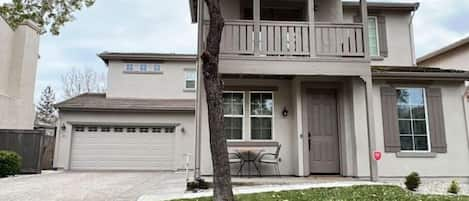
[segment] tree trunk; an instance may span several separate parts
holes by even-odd
[[[218,70],[221,35],[224,27],[224,21],[220,7],[220,0],[205,0],[209,11],[210,19],[210,23],[209,32],[207,38],[206,48],[202,54],[202,59],[203,63],[202,68],[208,108],[208,114],[210,138],[210,144],[212,160],[213,170],[214,196],[214,201],[233,201],[234,199],[232,189],[231,177],[226,138],[223,131],[223,84],[220,78]],[[198,23],[204,23],[203,21]]]

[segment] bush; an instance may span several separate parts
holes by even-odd
[[[459,193],[460,189],[459,183],[457,181],[453,180],[451,183],[449,188],[448,189],[448,193],[457,194]]]
[[[0,177],[4,177],[11,176],[18,174],[20,170],[22,157],[17,154],[17,153],[9,151],[0,151]]]
[[[419,186],[421,183],[419,174],[415,172],[413,172],[407,176],[406,179],[405,184],[407,189],[411,191],[416,191],[416,190]]]
[[[210,188],[210,184],[204,180],[200,178],[199,178],[192,182],[188,182],[186,185],[186,190],[188,191],[192,191],[196,192],[199,189],[208,189]]]

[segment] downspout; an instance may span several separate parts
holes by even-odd
[[[469,110],[468,112],[469,107],[468,98],[467,99],[468,95],[469,95],[467,91],[466,91],[463,96],[462,98],[463,102],[464,116],[465,118],[466,134],[468,146],[469,149]]]
[[[194,180],[198,180],[201,176],[200,168],[201,160],[201,120],[202,114],[201,110],[202,106],[202,91],[201,93],[202,85],[202,76],[200,56],[202,54],[203,46],[203,0],[198,0],[197,2],[198,34],[198,44],[196,64],[197,66],[197,84],[196,97],[195,122],[196,126],[195,141],[195,154],[194,158],[195,162],[194,175]]]
[[[416,12],[412,10],[409,25],[409,30],[411,49],[411,54],[412,64],[413,66],[417,66],[416,59],[416,53],[415,48],[414,37],[413,20]]]

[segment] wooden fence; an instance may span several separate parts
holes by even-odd
[[[53,155],[53,149],[50,148],[55,146],[55,136],[46,136],[44,130],[8,130],[0,129],[0,150],[4,150],[13,151],[19,154],[22,158],[22,164],[21,173],[40,173],[43,167],[48,167],[45,169],[49,169],[51,167]],[[43,158],[43,154],[49,157],[47,158]],[[52,158],[50,157],[52,153]]]

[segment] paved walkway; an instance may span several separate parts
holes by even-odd
[[[182,194],[185,189],[185,173],[156,172],[47,172],[40,175],[25,175],[14,177],[0,179],[0,200],[3,201],[136,201],[141,195],[150,194]]]

